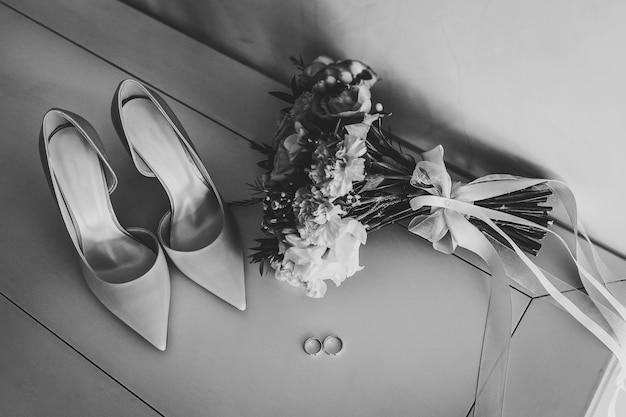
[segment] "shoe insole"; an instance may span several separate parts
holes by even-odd
[[[217,198],[213,191],[203,178],[175,131],[151,100],[144,98],[134,98],[125,103],[122,109],[125,129],[129,141],[136,152],[155,174],[162,184],[169,197],[172,211],[169,236],[169,244],[172,249],[183,251],[193,251],[207,246],[219,236],[223,226],[223,215]]]
[[[102,280],[112,283],[121,283],[130,281],[146,273],[154,262],[156,256],[154,252],[122,230],[114,217],[104,175],[99,158],[95,151],[74,127],[67,127],[56,132],[49,140],[49,152],[50,162],[64,201],[71,215],[78,241],[87,262]]]

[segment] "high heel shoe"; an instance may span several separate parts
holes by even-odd
[[[148,177],[157,177],[167,193],[171,208],[161,219],[157,235],[167,254],[182,273],[209,291],[241,310],[246,309],[243,256],[234,221],[226,207],[187,134],[169,106],[157,93],[135,80],[125,80],[118,87],[112,103],[112,119],[119,135],[130,154],[139,172]]]
[[[146,230],[138,228],[123,229],[113,211],[109,194],[113,192],[117,184],[116,176],[107,160],[101,141],[91,125],[79,116],[70,112],[58,109],[51,109],[44,115],[40,137],[40,153],[45,174],[54,197],[58,205],[65,225],[80,258],[84,279],[93,293],[111,312],[158,349],[164,351],[166,347],[170,294],[170,278],[165,256],[155,236]]]

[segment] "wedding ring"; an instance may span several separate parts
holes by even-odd
[[[322,348],[322,343],[318,338],[314,337],[310,337],[305,340],[303,345],[304,351],[308,354],[312,356],[316,356],[317,355],[321,352]]]
[[[342,351],[343,347],[343,343],[342,339],[335,335],[330,335],[325,338],[323,342],[323,349],[326,354],[333,356],[338,355]]]

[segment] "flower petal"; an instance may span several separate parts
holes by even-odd
[[[349,136],[350,135],[357,137],[361,139],[365,139],[369,131],[371,126],[370,124],[362,123],[354,123],[356,124],[347,125],[346,124],[345,129]]]
[[[307,289],[306,295],[312,298],[321,298],[325,295],[327,288],[326,283],[321,279],[318,279],[307,282],[306,287],[306,291]]]

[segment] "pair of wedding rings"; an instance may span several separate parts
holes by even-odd
[[[331,356],[336,356],[342,351],[343,347],[343,343],[342,339],[335,335],[329,335],[322,341],[315,337],[310,337],[305,340],[303,346],[305,352],[311,356],[315,356],[319,354],[322,350],[327,354]]]

